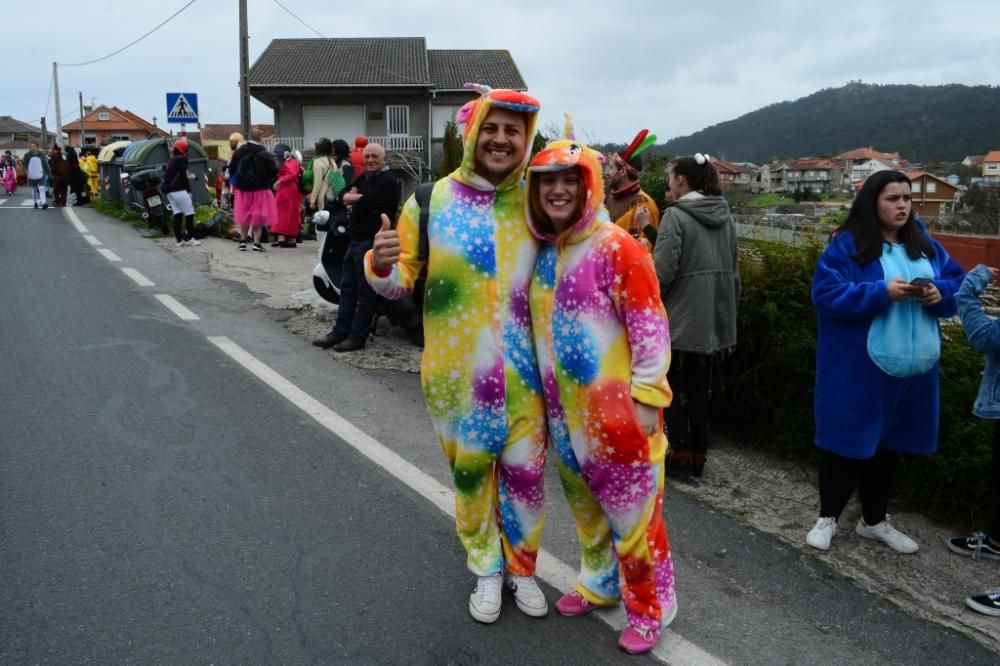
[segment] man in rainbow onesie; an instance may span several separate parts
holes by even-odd
[[[656,241],[660,217],[658,208],[654,200],[641,188],[639,179],[643,166],[641,153],[654,144],[657,136],[649,134],[648,129],[643,129],[636,136],[627,148],[620,153],[613,153],[606,163],[605,171],[610,187],[604,202],[612,221],[638,240],[651,253]]]
[[[670,359],[669,327],[652,258],[627,232],[610,222],[602,201],[601,154],[575,140],[568,121],[565,138],[551,142],[533,158],[528,174],[529,226],[541,241],[529,301],[552,446],[556,454],[557,467],[583,550],[576,589],[561,597],[555,606],[562,615],[577,616],[623,601],[629,625],[619,638],[619,647],[633,654],[651,650],[677,611],[672,560],[663,513],[664,461],[668,442],[662,428],[662,411],[673,398],[666,377]]]
[[[426,267],[419,257],[421,207],[412,196],[404,206],[393,231],[386,216],[365,261],[366,277],[377,293],[391,300],[408,295],[425,268],[424,329],[426,343],[422,359],[421,380],[430,415],[454,477],[457,533],[466,550],[468,568],[479,578],[468,607],[474,619],[488,624],[499,618],[503,580],[513,593],[519,610],[537,618],[547,614],[547,601],[533,578],[542,528],[543,472],[547,435],[540,383],[532,341],[527,295],[538,244],[526,226],[523,176],[536,126],[539,102],[524,93],[467,84],[482,95],[462,108],[456,120],[464,125],[464,161],[453,173],[435,183],[429,202]]]

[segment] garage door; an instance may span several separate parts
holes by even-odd
[[[352,146],[354,136],[365,136],[365,105],[330,105],[328,106],[303,106],[303,115],[304,138],[307,146],[312,147],[320,138],[325,137],[331,140],[342,139]]]

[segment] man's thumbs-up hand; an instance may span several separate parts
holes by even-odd
[[[389,218],[384,212],[381,216],[382,224],[374,239],[372,261],[373,267],[376,271],[383,272],[390,268],[399,261],[400,253],[399,233],[391,227],[391,223]]]

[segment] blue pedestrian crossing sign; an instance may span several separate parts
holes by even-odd
[[[198,110],[197,94],[193,93],[168,93],[166,95],[167,119],[167,123],[198,123]]]

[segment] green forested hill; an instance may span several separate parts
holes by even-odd
[[[920,162],[961,160],[965,155],[981,155],[1000,148],[1000,86],[968,86],[955,84],[940,86],[850,84],[843,87],[823,90],[795,101],[774,104],[732,120],[711,126],[689,136],[675,138],[656,148],[673,156],[698,152],[709,153],[730,161],[750,161],[760,164],[779,158],[832,155],[861,146],[871,146],[883,152],[897,152],[911,161]]]

